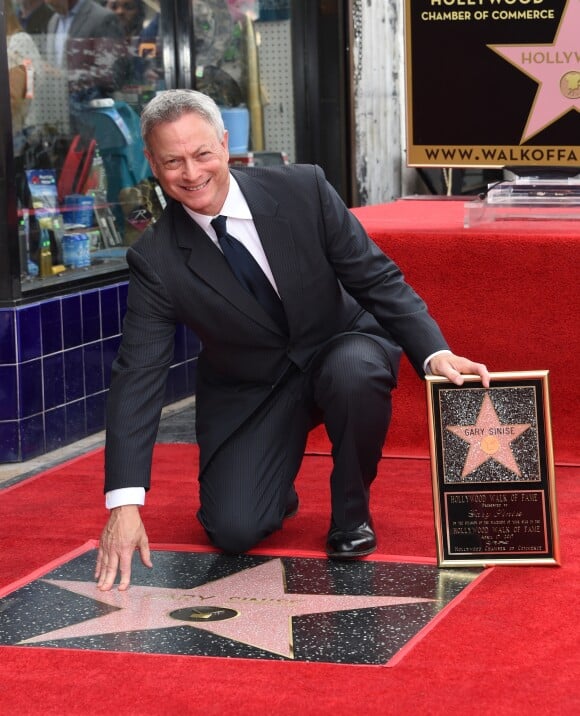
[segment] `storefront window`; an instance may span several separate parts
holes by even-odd
[[[164,86],[159,37],[159,14],[152,3],[139,0],[116,0],[100,3],[93,0],[5,1],[13,142],[18,206],[20,261],[22,291],[78,280],[79,276],[103,274],[124,267],[126,248],[162,210],[164,200],[145,160],[139,129],[139,114],[144,103]]]
[[[222,109],[223,118],[229,133],[229,146],[232,164],[282,163],[295,160],[295,129],[290,0],[264,0],[260,2],[244,0],[193,0],[195,51],[195,85],[197,89],[210,95]]]
[[[295,162],[295,123],[290,0],[192,0],[165,4],[151,0],[0,0],[5,8],[6,45],[9,70],[16,198],[18,204],[20,284],[22,294],[30,293],[125,270],[125,250],[160,213],[166,203],[145,159],[139,128],[140,110],[155,93],[170,86],[191,86],[212,96],[221,108],[230,139],[231,163],[247,165]],[[188,32],[180,34],[180,22]]]

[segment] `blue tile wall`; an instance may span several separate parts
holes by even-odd
[[[16,365],[0,365],[0,421],[10,420],[14,420],[18,418],[18,373]]]
[[[111,366],[120,345],[122,323],[127,301],[127,281],[114,285],[54,298],[21,307],[0,309],[0,463],[24,461],[59,448],[104,429],[106,397],[111,375]],[[174,362],[169,373],[165,403],[174,402],[194,393],[197,362],[200,344],[196,336],[183,326],[177,326]]]
[[[45,411],[65,404],[64,362],[62,351],[43,358],[43,386],[44,408]]]
[[[15,315],[13,311],[7,310],[0,310],[0,365],[8,365],[16,363],[15,319]]]
[[[84,365],[82,348],[76,348],[64,351],[64,371],[65,393],[65,403],[71,403],[84,397]]]
[[[24,311],[19,311],[16,316],[17,334],[17,357],[20,364],[24,362],[41,356],[41,349],[42,341],[41,336],[40,309],[40,305],[31,305]]]
[[[16,462],[20,461],[20,425],[17,421],[3,422],[0,421],[0,454],[3,455],[3,462]]]
[[[69,402],[65,405],[65,435],[67,443],[75,442],[86,436],[86,404],[84,399],[75,401]]]
[[[82,344],[81,298],[79,294],[67,296],[62,299],[62,318],[64,349],[76,347]]]
[[[64,405],[50,410],[45,411],[44,415],[45,431],[45,451],[49,452],[60,448],[67,444],[65,425],[66,411]],[[95,432],[99,432],[98,428]]]
[[[81,309],[82,321],[81,330],[82,344],[85,345],[100,340],[101,336],[101,328],[100,305],[99,290],[85,292],[81,297]]]
[[[36,359],[31,361],[20,363],[18,367],[19,373],[18,382],[19,404],[19,417],[25,418],[42,413],[43,409],[42,363],[41,359]]]
[[[47,301],[41,304],[41,329],[43,352],[44,356],[58,353],[62,355],[63,345],[63,334],[62,303],[59,299],[51,301]]]
[[[84,394],[88,396],[98,394],[103,391],[105,387],[103,377],[103,353],[101,341],[95,341],[83,347],[83,362],[85,379],[84,388]]]

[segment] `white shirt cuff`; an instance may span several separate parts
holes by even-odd
[[[105,498],[106,509],[113,509],[113,508],[132,504],[142,506],[145,502],[145,488],[141,487],[129,487],[125,488],[115,489],[107,492]]]
[[[433,353],[427,357],[423,364],[423,368],[425,375],[431,375],[432,373],[430,367],[430,362],[435,356],[446,353],[450,354],[453,352],[448,349],[443,349]]]

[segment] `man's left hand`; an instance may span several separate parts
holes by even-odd
[[[487,367],[483,364],[474,362],[467,358],[458,356],[450,352],[446,352],[437,355],[432,358],[429,364],[430,371],[434,375],[442,376],[459,386],[463,385],[464,381],[464,375],[479,375],[482,383],[485,388],[489,388],[490,376]]]

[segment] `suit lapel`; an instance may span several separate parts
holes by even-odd
[[[280,332],[279,328],[273,320],[253,297],[246,291],[232,274],[231,270],[221,252],[199,226],[187,214],[181,205],[173,202],[173,226],[178,245],[189,252],[187,263],[188,267],[205,283],[209,285],[220,294],[223,298],[257,322],[270,329]]]

